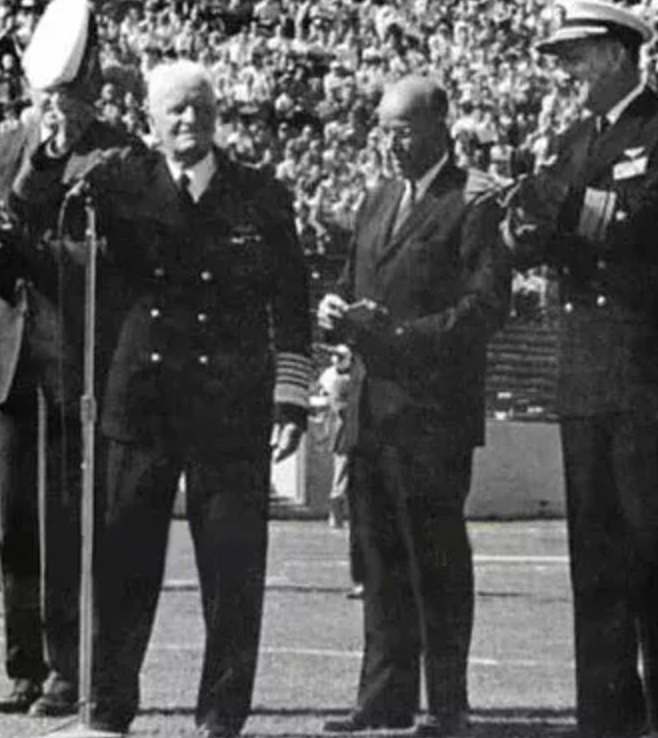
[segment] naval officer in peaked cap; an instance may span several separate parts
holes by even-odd
[[[655,244],[658,225],[658,97],[643,81],[639,62],[642,46],[652,38],[652,27],[627,8],[599,0],[578,0],[563,3],[560,23],[552,35],[537,45],[541,52],[554,55],[577,84],[582,104],[591,113],[570,127],[555,143],[551,161],[540,173],[521,182],[510,195],[503,233],[521,268],[548,262],[558,270],[560,294],[558,406],[565,472],[574,610],[578,727],[583,738],[630,738],[648,729],[657,730],[658,682],[658,251]]]
[[[101,79],[95,24],[86,0],[53,0],[39,21],[23,61],[34,104],[26,121],[0,134],[0,198],[12,213],[11,247],[4,248],[0,292],[0,553],[5,622],[6,669],[14,687],[0,702],[0,712],[47,716],[71,714],[77,710],[80,465],[80,437],[79,400],[81,392],[83,325],[84,306],[82,260],[69,250],[57,251],[56,231],[65,191],[97,163],[105,151],[127,147],[129,139],[95,118],[94,105]],[[12,205],[12,187],[30,167],[41,167],[55,196],[42,206]],[[45,533],[40,544],[37,481],[38,390],[45,398],[47,421],[45,425],[47,470],[45,515],[41,521]],[[98,386],[102,386],[106,352],[111,342],[113,307],[98,314]],[[100,294],[121,294],[110,274],[100,274]]]

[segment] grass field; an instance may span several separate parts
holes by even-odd
[[[473,710],[473,735],[477,738],[557,738],[572,732],[574,692],[571,611],[565,526],[561,520],[515,523],[472,523],[470,528],[476,560],[476,626],[470,664],[471,703]],[[252,716],[245,727],[246,736],[319,736],[325,718],[346,713],[353,705],[360,663],[361,635],[361,604],[344,597],[350,585],[347,558],[347,532],[331,530],[323,522],[277,521],[272,523],[264,631]],[[142,710],[132,726],[132,735],[168,738],[194,735],[193,711],[200,665],[203,633],[191,546],[185,523],[177,520],[172,527],[167,583],[160,602],[158,618],[142,676]],[[49,735],[71,726],[71,722],[20,717],[0,717],[0,738],[24,738]],[[0,690],[7,690],[10,684],[1,675]]]

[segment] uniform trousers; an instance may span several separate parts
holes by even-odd
[[[656,707],[658,696],[658,507],[658,421],[624,413],[581,418],[565,418],[560,422],[565,467],[574,611],[578,721],[584,736],[631,735],[643,727],[648,716],[646,707]],[[641,680],[638,662],[641,652],[644,674]]]
[[[94,687],[96,716],[126,726],[135,716],[139,702],[139,675],[150,637],[163,578],[170,520],[181,473],[186,475],[187,512],[199,576],[206,641],[196,711],[196,723],[207,726],[219,725],[236,732],[243,726],[250,708],[257,660],[263,602],[268,534],[267,524],[270,483],[270,450],[266,443],[241,456],[198,456],[180,443],[166,448],[111,441],[108,448],[107,512],[100,550],[97,583],[97,622]]]
[[[382,442],[355,450],[353,459],[355,500],[364,573],[364,652],[356,710],[370,718],[384,722],[413,717],[418,708],[421,658],[424,666],[428,712],[439,717],[458,714],[467,708],[467,662],[472,630],[474,605],[472,555],[463,512],[470,485],[472,466],[472,449],[442,451],[440,444],[424,438],[418,444],[392,445]]]
[[[77,688],[80,533],[80,426],[77,420],[63,418],[56,408],[48,407],[46,485],[44,572],[41,566],[38,491],[38,416],[36,387],[23,388],[0,408],[0,559],[2,563],[6,648],[6,670],[10,678],[41,682],[50,670],[72,688]]]

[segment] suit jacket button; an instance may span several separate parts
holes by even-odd
[[[200,355],[198,358],[199,365],[200,364],[204,366],[205,366],[209,364],[209,357],[206,355]]]
[[[607,303],[607,299],[606,296],[602,295],[598,295],[596,299],[596,305],[599,307],[605,307]]]
[[[569,302],[568,302],[564,304],[564,312],[567,313],[572,313],[574,309],[573,303]]]
[[[207,270],[203,270],[200,275],[201,280],[206,283],[211,281],[213,277],[213,275],[211,271]]]
[[[150,315],[152,319],[156,319],[160,317],[161,317],[161,310],[158,308],[152,308],[150,311]]]
[[[162,355],[158,352],[154,352],[150,354],[150,359],[151,363],[160,363],[162,359]]]
[[[628,216],[628,214],[624,211],[620,210],[615,213],[615,218],[618,222],[622,222],[626,220]]]
[[[165,274],[165,269],[162,267],[156,267],[153,272],[153,275],[157,278],[163,278]]]
[[[204,324],[208,321],[208,317],[207,313],[203,312],[199,312],[197,316],[197,319],[199,323]]]
[[[604,260],[599,260],[597,263],[597,268],[602,271],[606,270],[608,265],[606,261]]]

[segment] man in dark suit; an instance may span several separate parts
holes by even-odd
[[[161,150],[110,160],[92,179],[109,243],[109,254],[132,286],[116,351],[111,360],[101,428],[108,440],[107,515],[98,557],[97,604],[93,728],[120,733],[126,731],[139,706],[139,674],[149,639],[163,574],[169,522],[181,472],[187,475],[187,507],[199,573],[207,640],[196,712],[200,734],[212,738],[229,738],[239,733],[249,713],[257,659],[264,590],[271,461],[285,458],[297,448],[306,420],[310,371],[310,322],[305,268],[295,229],[290,197],[284,187],[262,172],[236,164],[213,145],[217,110],[212,84],[204,68],[191,62],[179,62],[154,69],[149,78],[149,112]],[[44,166],[37,159],[14,186],[16,206],[58,198],[56,161]]]
[[[59,253],[56,266],[51,249],[56,249],[61,200],[38,208],[15,211],[10,230],[4,232],[0,310],[0,553],[4,606],[7,674],[14,681],[11,693],[0,701],[0,712],[26,713],[37,716],[70,714],[77,709],[80,464],[81,431],[79,417],[82,366],[83,264],[68,253]],[[0,137],[0,198],[5,203],[13,184],[41,147],[56,148],[65,138],[68,154],[58,173],[60,190],[64,191],[110,150],[127,145],[127,139],[94,118],[93,102],[101,84],[94,27],[85,0],[55,0],[39,26],[23,61],[35,103],[26,122],[6,129]],[[39,422],[38,393],[42,392],[42,422],[46,487],[40,521],[37,487]],[[65,39],[52,37],[52,23],[64,19],[70,32]]]
[[[364,565],[365,649],[356,709],[348,719],[328,721],[325,730],[346,732],[377,728],[400,728],[412,725],[418,706],[421,656],[423,661],[429,716],[415,731],[421,736],[446,736],[465,727],[468,712],[467,663],[473,620],[473,577],[471,552],[464,519],[464,505],[470,488],[473,449],[484,442],[484,385],[487,339],[507,316],[509,281],[505,260],[496,237],[499,211],[494,198],[486,196],[488,181],[454,166],[446,123],[448,102],[444,91],[427,78],[409,77],[386,89],[379,107],[379,122],[388,137],[391,155],[401,179],[386,182],[367,196],[357,219],[351,254],[335,293],[324,297],[319,309],[320,324],[354,346],[356,371],[365,370],[360,393],[346,420],[357,433],[353,452],[354,489]]]
[[[574,609],[578,724],[583,737],[629,738],[643,731],[648,721],[655,731],[658,688],[658,252],[655,241],[658,224],[658,98],[643,82],[638,62],[642,43],[651,37],[651,29],[632,12],[609,3],[592,1],[567,4],[562,26],[538,48],[556,55],[580,86],[581,100],[592,114],[570,127],[556,143],[551,163],[544,170],[520,183],[508,198],[509,212],[502,229],[520,267],[549,262],[559,271],[560,300],[558,405],[565,471]]]

